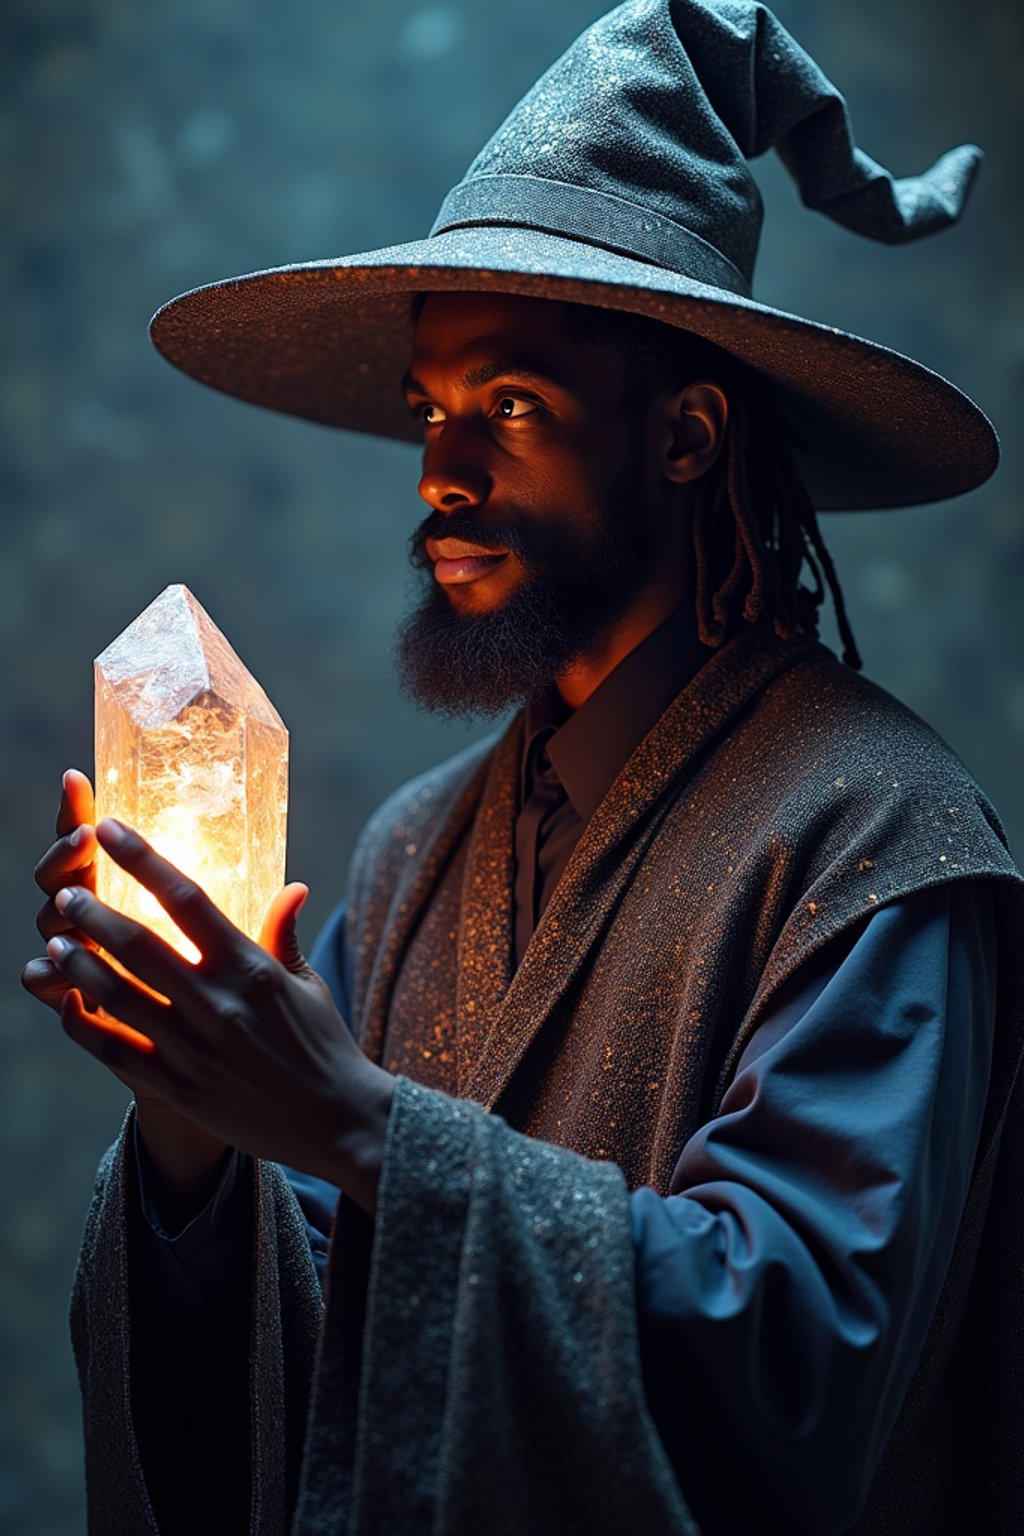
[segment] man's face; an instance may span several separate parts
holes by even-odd
[[[410,405],[422,422],[425,447],[419,493],[433,510],[410,539],[411,560],[422,581],[419,603],[401,624],[395,650],[402,689],[423,708],[451,716],[491,716],[517,704],[599,646],[651,581],[663,551],[655,520],[648,516],[649,497],[642,426],[626,409],[623,359],[611,346],[579,344],[567,333],[563,305],[550,301],[482,294],[431,295],[422,309],[405,384]]]

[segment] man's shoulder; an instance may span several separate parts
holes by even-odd
[[[850,670],[822,645],[772,681],[728,746],[734,767],[741,760],[749,769],[749,793],[760,802],[766,837],[794,843],[839,873],[849,866],[871,876],[872,900],[882,898],[886,870],[891,876],[890,897],[914,886],[972,875],[997,875],[1021,882],[996,808],[956,752],[926,721],[881,685]]]
[[[755,710],[751,725],[773,754],[783,739],[791,749],[782,756],[789,757],[796,743],[799,757],[809,766],[817,762],[827,772],[835,767],[842,782],[835,787],[870,786],[879,779],[884,787],[917,788],[942,795],[955,785],[985,799],[983,791],[953,747],[908,705],[878,683],[848,667],[823,645],[772,681]]]

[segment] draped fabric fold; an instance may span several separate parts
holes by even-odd
[[[1024,1261],[1024,1227],[1010,1193],[1021,1129],[1018,1078],[1024,1041],[1024,977],[1018,937],[1024,926],[1024,887],[994,810],[947,746],[912,713],[817,644],[744,633],[709,659],[638,746],[584,830],[514,975],[508,867],[521,722],[397,792],[370,823],[358,847],[346,924],[354,962],[353,1015],[385,1066],[474,1100],[532,1138],[620,1168],[630,1190],[645,1185],[668,1196],[681,1147],[717,1111],[743,1049],[788,978],[831,939],[885,903],[950,880],[993,880],[1001,975],[992,1081],[975,1170],[952,1263],[908,1396],[880,1465],[857,1536],[899,1529],[940,1529],[943,1504],[952,1493],[992,1512],[985,1531],[1010,1533],[1006,1515],[1024,1496],[1021,1459],[1006,1453],[1005,1405],[1024,1387],[1024,1356],[1014,1340],[1021,1310],[1007,1279]],[[963,1441],[963,1404],[973,1396],[997,1405],[990,1434],[974,1448]],[[435,1196],[421,1201],[425,1222],[432,1222]],[[402,924],[401,944],[393,943],[394,915]]]
[[[338,1471],[338,1446],[330,1431],[339,1388],[352,1373],[352,1313],[332,1294],[328,1301],[305,1483],[293,1536],[412,1536],[432,1530],[455,1536],[617,1536],[627,1528],[674,1536],[698,1536],[646,1408],[639,1367],[633,1263],[625,1182],[615,1165],[587,1163],[570,1152],[514,1135],[498,1117],[399,1078],[389,1128],[368,1280],[370,1303],[363,1328],[360,1415],[351,1475]],[[614,1465],[613,1480],[595,1474]]]
[[[138,1199],[130,1153],[135,1105],[128,1110],[118,1138],[100,1161],[73,1285],[70,1324],[82,1398],[89,1536],[159,1536],[148,1490],[132,1415],[133,1355],[129,1201]],[[250,1295],[238,1299],[250,1309],[249,1385],[252,1438],[251,1536],[281,1536],[288,1528],[297,1494],[316,1344],[324,1308],[300,1208],[284,1174],[276,1164],[256,1161],[251,1195],[254,1209]],[[202,1515],[197,1492],[196,1530],[201,1529]]]

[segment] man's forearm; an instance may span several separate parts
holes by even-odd
[[[231,1150],[224,1142],[167,1106],[137,1100],[136,1113],[147,1160],[147,1173],[155,1203],[168,1231],[178,1231],[205,1207],[216,1186]],[[322,1165],[305,1170],[321,1177],[342,1190],[371,1216],[374,1210],[395,1081],[393,1075],[366,1060],[363,1070],[345,1085],[344,1097],[326,1137]]]
[[[139,1134],[145,1148],[147,1181],[164,1226],[172,1234],[181,1230],[203,1209],[217,1185],[231,1151],[220,1139],[166,1105],[136,1097],[136,1112]]]
[[[389,1119],[396,1081],[392,1074],[366,1060],[364,1071],[348,1085],[345,1105],[331,1142],[328,1164],[324,1169],[311,1169],[338,1187],[371,1216],[376,1210],[377,1192]]]

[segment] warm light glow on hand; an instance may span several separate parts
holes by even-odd
[[[157,852],[198,884],[223,912],[246,869],[226,869],[224,863],[224,853],[211,840],[201,837],[196,831],[196,821],[183,804],[171,804],[157,811],[148,830],[139,829]],[[98,868],[98,893],[101,898],[142,923],[194,964],[201,958],[199,950],[180,930],[152,893],[137,883],[127,885],[124,899],[114,902],[105,894],[103,872],[108,872],[111,878],[123,873],[102,854]]]
[[[84,885],[70,883],[55,891],[53,906],[67,926],[47,940],[48,962],[68,983],[59,1010],[64,1032],[138,1094],[161,1102],[227,1146],[305,1170],[342,1188],[372,1215],[394,1083],[393,1076],[367,1059],[337,1008],[327,985],[312,971],[300,949],[295,924],[309,888],[295,882],[274,895],[258,943],[231,923],[202,889],[156,853],[136,832],[110,818],[97,823],[94,840],[105,856],[155,897],[203,956],[203,965],[191,965],[139,922],[106,906]]]

